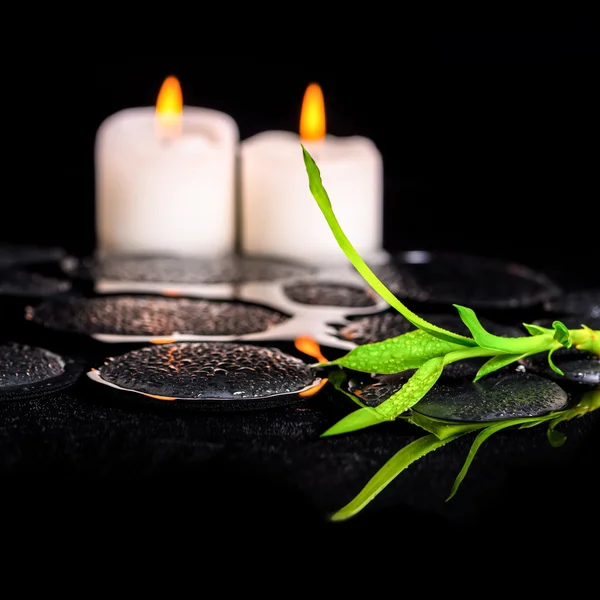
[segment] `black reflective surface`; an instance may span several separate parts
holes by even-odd
[[[77,489],[95,505],[123,492],[138,507],[150,496],[161,502],[175,495],[190,499],[206,519],[216,516],[243,529],[251,523],[330,531],[327,516],[350,500],[391,456],[424,432],[403,422],[387,423],[348,435],[320,438],[321,434],[356,406],[345,396],[326,386],[317,396],[296,398],[296,403],[253,411],[234,410],[222,413],[165,410],[167,401],[129,403],[108,393],[108,387],[79,376],[59,392],[0,402],[0,475],[11,493],[2,500],[12,506],[27,506],[32,490],[51,484],[57,490],[49,502],[61,515],[60,501]],[[346,531],[419,517],[429,527],[457,529],[485,524],[508,525],[519,519],[550,519],[588,499],[592,493],[589,472],[595,466],[599,419],[596,412],[563,425],[567,440],[563,448],[551,448],[542,427],[500,432],[481,450],[458,495],[450,502],[444,501],[467,454],[471,439],[461,439],[413,464],[354,520],[340,526]],[[193,309],[179,299],[161,298],[156,305],[155,320],[135,319],[136,310],[122,312],[112,299],[99,300],[102,311],[91,314],[74,281],[74,294],[33,303],[24,301],[19,309],[23,319],[15,319],[15,305],[0,314],[3,341],[42,346],[83,362],[88,369],[101,367],[110,356],[114,383],[155,386],[144,388],[151,393],[173,391],[174,379],[136,378],[128,374],[126,352],[165,353],[156,374],[169,369],[169,345],[148,348],[141,344],[85,346],[57,327],[49,339],[47,327],[32,327],[25,317],[27,305],[47,323],[86,322],[83,331],[102,330],[90,314],[107,316],[124,331],[164,332],[172,326],[156,328],[154,324],[189,319]],[[496,419],[510,409],[515,414],[533,414],[557,408],[566,400],[570,403],[592,388],[591,380],[559,379],[527,362],[515,371],[515,365],[477,386],[478,404],[472,404],[474,365],[457,365],[417,410],[435,417]],[[276,365],[288,364],[278,350],[291,357],[293,390],[308,382],[307,366],[316,360],[301,353],[288,341],[271,351],[261,344],[234,364],[235,371],[246,369],[259,394]],[[487,329],[500,335],[524,333],[521,322],[544,322],[556,316],[544,303],[500,310],[495,302],[477,311]],[[390,310],[385,314],[353,319],[349,325],[337,326],[339,335],[357,342],[376,340],[408,329]],[[423,303],[418,313],[442,326],[464,332],[453,307]],[[247,322],[244,314],[233,311],[218,320],[212,312],[204,322],[232,333]],[[381,378],[362,395],[390,393],[403,377]],[[193,368],[184,386],[201,394],[207,379],[195,379]],[[104,506],[116,523],[127,516],[110,503]],[[286,377],[272,377],[272,391],[291,385]],[[323,352],[330,360],[344,353],[324,346]],[[181,355],[173,359],[180,369],[189,358]],[[253,328],[261,324],[258,312],[250,320]],[[364,389],[375,382],[355,379]],[[204,363],[204,374],[217,373]],[[239,391],[225,385],[223,394]],[[565,364],[557,352],[556,364]]]

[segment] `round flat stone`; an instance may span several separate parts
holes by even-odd
[[[190,343],[183,343],[148,346],[110,359],[99,369],[101,379],[125,389],[154,395],[185,399],[222,399],[227,400],[254,399],[295,393],[311,385],[315,379],[314,372],[306,363],[275,348],[233,343],[206,342]]]
[[[514,371],[506,374],[492,374],[475,383],[458,379],[444,379],[439,381],[429,394],[413,407],[414,411],[427,416],[448,421],[479,422],[493,421],[500,419],[541,416],[550,412],[564,408],[568,400],[568,394],[554,382],[530,373]]]
[[[487,422],[501,419],[540,416],[564,408],[568,400],[568,394],[554,382],[531,373],[524,372],[514,369],[491,374],[475,383],[472,380],[481,363],[467,364],[467,361],[457,369],[448,369],[425,397],[411,409],[426,416],[447,421],[476,422]],[[368,406],[377,406],[396,392],[408,381],[409,372],[405,374],[380,377],[370,384],[356,386],[350,390]]]
[[[284,292],[288,298],[297,303],[316,306],[354,307],[352,308],[376,306],[376,302],[373,292],[369,289],[361,287],[338,283],[308,281],[298,281],[284,285]]]
[[[455,303],[475,309],[480,308],[508,309],[533,306],[550,300],[560,295],[560,288],[544,274],[519,264],[508,263],[501,260],[450,253],[436,253],[413,251],[394,254],[386,265],[373,267],[374,271],[388,288],[399,297],[427,303],[450,305]]]
[[[66,292],[70,290],[72,286],[70,281],[47,276],[33,272],[13,270],[0,272],[0,295],[11,296],[43,297]]]
[[[280,280],[295,276],[309,274],[315,271],[311,267],[296,263],[279,260],[233,256],[211,259],[189,257],[133,256],[121,255],[113,255],[97,259],[89,259],[70,266],[72,274],[79,277],[97,280],[104,279],[113,281],[174,283],[187,284],[202,284],[239,283]]]
[[[65,366],[63,359],[57,355],[45,349],[14,343],[0,345],[0,389],[17,386],[27,385],[47,380],[62,374]]]
[[[240,335],[263,331],[285,321],[288,317],[273,309],[241,302],[229,302],[198,299],[155,296],[114,295],[88,298],[79,296],[52,298],[29,310],[28,318],[49,329],[86,334],[105,334],[167,336],[174,334],[205,335]]]
[[[349,382],[348,389],[355,395],[367,406],[376,406],[393,395],[408,381],[414,370],[410,370],[402,373],[367,376],[357,375]],[[444,368],[443,379],[461,380],[463,382],[471,382],[475,377],[480,367],[486,360],[468,360],[450,364]]]
[[[58,263],[67,256],[66,250],[58,247],[46,247],[34,245],[8,244],[0,244],[0,269],[8,268],[18,266],[37,264]]]
[[[584,352],[573,349],[561,349],[553,353],[552,359],[556,367],[562,371],[564,375],[558,374],[550,368],[547,357],[547,353],[532,356],[528,357],[522,361],[526,368],[531,371],[545,377],[550,377],[558,381],[568,380],[573,382],[592,385],[596,385],[600,384],[600,358],[588,352]]]
[[[368,343],[377,342],[404,334],[416,328],[395,310],[354,319],[340,330],[340,335],[345,339],[360,345]],[[462,335],[470,336],[470,333],[458,315],[442,314],[425,316],[428,321],[443,328]],[[514,327],[497,324],[481,317],[480,322],[491,333],[508,337],[525,335],[525,333]]]

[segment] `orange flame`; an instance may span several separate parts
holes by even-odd
[[[307,88],[303,99],[300,122],[300,136],[303,141],[321,141],[325,138],[326,130],[326,122],[323,93],[319,85],[315,83],[311,83]]]
[[[159,400],[166,401],[175,401],[176,399],[177,398],[173,397],[158,395],[147,393],[142,392],[143,395]]]
[[[299,336],[295,341],[295,347],[301,352],[316,359],[321,363],[328,362],[326,358],[322,355],[319,344],[314,339],[307,336]],[[303,392],[300,392],[300,396],[305,397],[309,397],[316,394],[327,384],[328,380],[327,378],[323,378],[318,384]]]
[[[316,359],[321,363],[328,362],[326,358],[322,355],[320,347],[318,343],[314,339],[307,336],[301,336],[295,339],[295,347],[301,352]]]
[[[181,135],[183,103],[181,87],[178,79],[174,76],[170,76],[165,79],[160,89],[156,105],[156,116],[157,132],[160,137],[176,137]]]
[[[313,387],[309,389],[299,393],[299,396],[304,397],[310,397],[317,394],[328,382],[328,378],[323,378],[318,384]]]

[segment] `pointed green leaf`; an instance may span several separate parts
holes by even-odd
[[[540,334],[542,335],[508,338],[491,334],[484,329],[474,311],[469,308],[454,304],[458,311],[461,318],[473,336],[478,345],[482,347],[512,354],[537,353],[551,348],[552,336]]]
[[[338,365],[358,371],[369,373],[388,374],[399,373],[406,370],[420,367],[423,363],[432,358],[442,356],[454,350],[464,348],[463,346],[434,337],[418,329],[402,335],[380,342],[358,346],[342,357],[320,366]]]
[[[371,426],[386,421],[393,420],[418,402],[431,388],[442,373],[444,362],[444,357],[436,357],[424,363],[400,389],[376,408],[362,408],[349,414],[323,433],[322,437],[347,433]]]
[[[438,380],[444,368],[444,357],[437,357],[431,359],[423,364],[402,387],[402,388],[377,407],[377,411],[385,417],[393,419],[407,410],[423,398]]]
[[[353,500],[334,514],[330,519],[334,521],[343,521],[356,515],[366,506],[388,485],[403,471],[413,463],[429,453],[456,439],[464,434],[459,433],[454,436],[441,440],[434,435],[429,435],[416,440],[404,447],[391,458],[385,464],[371,479]]]
[[[489,359],[479,370],[474,378],[474,382],[491,373],[502,368],[527,356],[527,354],[500,354]]]
[[[517,419],[510,419],[501,421],[487,427],[480,432],[475,439],[472,445],[466,460],[461,470],[457,476],[451,490],[451,492],[447,499],[448,502],[457,492],[460,485],[464,479],[477,452],[483,443],[493,434],[504,429],[523,423],[527,424],[531,422],[532,418],[519,418]],[[542,423],[542,420],[537,421]]]
[[[436,337],[465,346],[476,346],[475,342],[469,338],[443,329],[426,321],[414,313],[394,296],[375,275],[360,256],[343,231],[334,213],[331,202],[322,182],[320,171],[313,159],[302,144],[303,156],[309,181],[310,190],[325,218],[338,244],[352,264],[374,291],[399,312],[416,327],[425,331]]]
[[[551,420],[553,416],[547,415],[543,417],[531,417],[529,421],[525,423],[519,425],[518,429],[526,429],[535,427],[544,422]]]
[[[553,338],[566,348],[570,348],[572,344],[571,335],[568,329],[562,322],[558,321],[554,321],[553,324],[554,334]]]
[[[547,357],[550,368],[559,375],[564,376],[564,372],[555,365],[552,359],[552,355],[555,351],[558,348],[552,348],[548,353]]]
[[[525,328],[532,336],[545,334],[550,333],[552,333],[552,330],[536,325],[533,324],[523,323],[523,325]]]
[[[595,388],[584,393],[577,404],[571,408],[552,414],[553,419],[549,427],[553,429],[560,423],[566,421],[582,416],[600,408],[600,388]]]
[[[348,433],[369,427],[392,419],[382,416],[376,408],[365,407],[357,410],[347,415],[321,434],[321,437],[326,437]]]
[[[489,423],[456,423],[444,421],[423,415],[423,414],[413,411],[408,420],[412,424],[421,428],[428,432],[433,434],[439,439],[445,439],[455,435],[467,433],[487,427]]]

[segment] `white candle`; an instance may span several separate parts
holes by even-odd
[[[223,255],[235,251],[235,176],[239,131],[233,118],[222,112],[202,108],[183,106],[179,84],[175,78],[168,78],[161,89],[157,106],[126,109],[112,115],[103,122],[97,133],[95,150],[97,251],[101,254],[116,253],[190,255]]]
[[[325,114],[320,88],[313,83],[307,90],[303,104],[301,122],[301,135],[282,131],[263,132],[241,143],[241,246],[244,253],[250,255],[268,255],[322,264],[342,263],[346,260],[309,190],[308,180],[302,156],[301,143],[306,147],[316,161],[340,224],[355,247],[366,259],[383,254],[383,168],[381,154],[373,142],[365,137],[336,137],[325,134]]]

